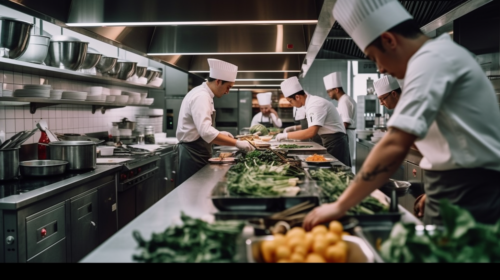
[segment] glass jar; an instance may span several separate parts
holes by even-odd
[[[144,140],[145,144],[155,144],[154,127],[152,126],[145,126]]]

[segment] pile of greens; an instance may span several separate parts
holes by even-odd
[[[231,171],[236,172],[243,172],[249,165],[249,167],[265,165],[281,165],[281,159],[277,155],[270,151],[258,151],[256,150],[248,153],[239,159],[239,163],[235,165],[231,168]],[[284,157],[285,157],[285,154],[281,153]]]
[[[410,263],[465,263],[467,262],[496,263],[500,262],[500,220],[494,225],[488,225],[477,223],[468,211],[457,206],[453,205],[446,200],[440,201],[440,211],[443,221],[444,230],[439,230],[432,235],[427,232],[418,235],[414,224],[398,223],[394,226],[389,239],[382,244],[381,251],[381,255],[387,262]]]
[[[310,170],[311,175],[321,190],[321,193],[324,203],[330,203],[336,201],[348,186],[350,181],[353,179],[354,175],[350,172],[336,172],[326,169],[320,169],[318,170]],[[369,196],[359,204],[350,209],[346,214],[351,215],[368,214],[372,215],[378,213],[387,212],[388,210],[387,206],[383,204],[376,198]]]
[[[290,149],[307,148],[311,148],[314,146],[302,146],[294,144],[281,144],[277,147],[283,149]]]
[[[244,222],[236,221],[217,221],[211,224],[199,219],[194,219],[181,212],[181,218],[183,222],[183,226],[173,226],[168,228],[162,233],[153,233],[150,241],[144,240],[138,231],[134,231],[133,236],[139,245],[140,253],[132,257],[136,261],[150,263],[195,263],[218,262],[235,262],[236,249],[237,239],[241,232],[244,226]]]

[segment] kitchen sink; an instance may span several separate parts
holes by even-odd
[[[354,229],[354,234],[364,240],[372,251],[374,253],[375,261],[381,263],[385,262],[380,255],[380,253],[377,248],[382,243],[389,238],[392,230],[393,224],[386,223],[388,224],[384,224],[365,226],[361,227],[359,226]]]

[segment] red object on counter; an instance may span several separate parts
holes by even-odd
[[[41,230],[41,236],[44,237],[46,236],[47,232],[45,228]]]
[[[38,158],[39,160],[43,160],[47,159],[47,147],[43,145],[38,145]],[[43,143],[47,144],[51,142],[50,141],[45,131],[41,131],[41,136],[38,142],[39,143]]]

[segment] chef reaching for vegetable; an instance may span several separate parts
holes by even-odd
[[[387,73],[398,79],[404,79],[403,92],[393,115],[388,123],[389,131],[374,148],[351,184],[335,203],[323,205],[313,210],[304,220],[304,228],[309,229],[318,224],[341,217],[352,207],[386,182],[401,164],[414,141],[423,156],[420,165],[425,171],[425,199],[424,224],[441,224],[438,201],[445,199],[469,211],[478,222],[490,224],[500,219],[500,143],[500,131],[498,127],[500,116],[493,87],[477,62],[467,50],[454,42],[447,33],[432,39],[423,34],[413,18],[397,0],[366,1],[362,0],[337,0],[333,10],[334,17],[366,55],[377,64],[380,73]]]
[[[303,130],[287,133],[281,133],[276,136],[276,140],[279,141],[290,139],[303,140],[312,138],[317,134],[321,137],[323,145],[331,155],[347,166],[351,166],[351,161],[346,131],[341,118],[334,105],[330,102],[322,97],[306,94],[299,82],[298,77],[292,77],[281,83],[281,89],[285,97],[293,106],[298,108],[305,107],[306,117],[308,124],[308,128]]]
[[[179,155],[178,184],[181,184],[208,163],[208,159],[212,156],[212,144],[228,146],[235,146],[241,150],[248,151],[253,151],[254,149],[248,141],[238,141],[228,132],[219,132],[214,126],[216,112],[214,108],[213,97],[221,98],[223,95],[228,94],[236,79],[238,66],[222,61],[214,59],[208,59],[210,70],[210,77],[208,81],[190,91],[183,99],[180,109],[176,136],[179,141]]]

